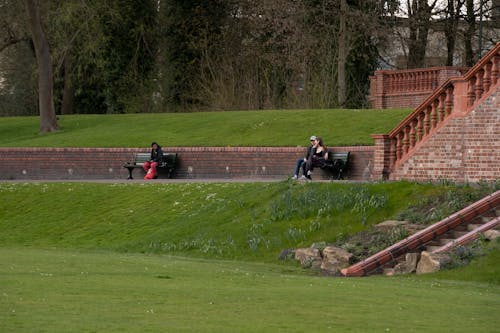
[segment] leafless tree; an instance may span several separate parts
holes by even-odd
[[[38,0],[25,0],[26,9],[28,17],[28,22],[31,32],[37,60],[38,70],[38,85],[40,120],[40,132],[43,133],[55,131],[59,129],[55,112],[53,93],[53,81],[52,62],[48,42],[45,36],[41,21],[40,12],[40,4]]]

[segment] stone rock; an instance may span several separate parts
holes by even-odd
[[[295,256],[295,249],[286,249],[282,250],[278,257],[279,260],[284,260],[293,259]]]
[[[399,227],[404,228],[410,235],[415,233],[425,228],[425,226],[417,224],[413,224],[407,221],[389,220],[388,220],[375,225],[374,224],[374,228],[380,231],[386,232],[392,229]]]
[[[312,244],[310,247],[313,248],[319,249],[320,251],[329,245],[325,242],[323,241],[321,242],[317,242]]]
[[[375,225],[373,226],[377,229],[384,231],[386,231],[392,228],[396,228],[395,227],[407,225],[409,223],[408,221],[388,220],[383,222],[382,222]]]
[[[349,266],[351,262],[353,255],[341,248],[331,246],[327,246],[327,247],[323,249],[323,259],[320,268],[330,274],[338,275],[341,269]]]
[[[402,262],[398,264],[394,267],[394,274],[407,274],[415,272],[417,268],[417,264],[420,257],[420,253],[407,253],[405,257],[405,261]]]
[[[417,224],[409,223],[405,225],[404,226],[404,227],[409,234],[410,235],[412,235],[416,233],[421,230],[422,230],[427,226]]]
[[[299,261],[302,267],[305,268],[319,269],[321,266],[322,258],[320,250],[315,248],[300,248],[295,250],[295,259]]]
[[[445,265],[451,262],[450,256],[444,253],[434,253],[423,251],[421,254],[420,260],[418,263],[416,271],[417,274],[423,274],[430,273],[438,271]]]
[[[486,239],[491,241],[497,239],[499,236],[500,238],[500,231],[493,229],[492,229],[485,231],[483,234]]]

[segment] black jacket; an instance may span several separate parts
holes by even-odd
[[[306,158],[305,156],[306,160],[310,158],[308,157],[310,157],[312,153],[314,148],[313,145],[310,145],[307,149]]]
[[[151,161],[160,163],[163,157],[163,152],[161,146],[158,145],[158,146],[157,150],[152,149],[151,151],[151,155],[150,159]]]

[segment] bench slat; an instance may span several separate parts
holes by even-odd
[[[328,151],[328,158],[327,165],[321,169],[328,170],[337,175],[336,179],[343,179],[343,172],[347,170],[350,156],[350,152],[334,152]]]

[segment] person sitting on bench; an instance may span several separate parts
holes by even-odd
[[[324,167],[328,158],[328,150],[326,146],[325,146],[321,137],[317,137],[314,143],[312,152],[308,159],[306,163],[306,178],[311,180],[311,175],[314,167]]]
[[[313,149],[313,146],[316,139],[316,135],[315,137],[314,135],[310,137],[310,145],[307,149],[305,157],[297,160],[295,172],[292,178],[295,180],[298,179],[300,170],[302,170],[302,177],[305,178],[306,174],[306,163],[310,156]]]
[[[161,146],[156,142],[152,142],[151,147],[152,147],[150,160],[145,162],[143,165],[143,167],[146,172],[144,179],[153,179],[157,178],[157,167],[163,156],[163,152]]]

